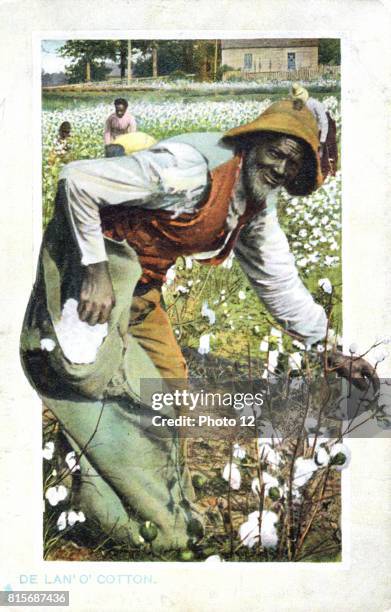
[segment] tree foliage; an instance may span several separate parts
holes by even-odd
[[[201,80],[208,80],[213,79],[220,64],[220,45],[216,56],[216,41],[210,40],[132,40],[132,74],[137,77],[156,76],[165,76],[175,73],[194,74]],[[126,74],[128,55],[128,40],[69,40],[61,47],[60,52],[61,56],[70,58],[70,63],[65,70],[70,83],[104,79],[110,70],[104,66],[108,59],[119,64],[121,79],[125,78]]]
[[[340,65],[341,61],[340,44],[340,39],[319,39],[319,54],[318,58],[319,64],[328,65]]]
[[[105,66],[105,61],[109,59],[115,60],[117,55],[117,46],[116,41],[106,40],[68,40],[60,49],[60,54],[64,57],[70,57],[70,64],[66,68],[66,72],[70,83],[83,82],[90,80],[97,80],[104,79],[109,71]]]

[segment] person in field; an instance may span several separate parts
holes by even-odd
[[[104,144],[108,145],[113,143],[117,137],[126,134],[137,131],[137,126],[135,118],[128,110],[128,103],[126,99],[122,98],[117,98],[114,102],[115,111],[107,118],[104,131]]]
[[[296,104],[305,104],[315,117],[318,126],[320,146],[319,147],[319,154],[321,162],[321,170],[324,179],[330,174],[334,176],[337,170],[338,162],[338,150],[336,129],[336,125],[334,120],[322,102],[311,96],[307,90],[298,83],[293,83],[291,91],[291,97]]]
[[[58,133],[53,146],[49,154],[48,161],[49,165],[53,165],[57,161],[64,163],[70,162],[70,155],[72,148],[71,125],[69,121],[63,121],[59,127]]]
[[[115,540],[137,542],[140,522],[150,520],[158,526],[157,548],[185,548],[189,531],[202,522],[194,503],[185,465],[180,465],[178,438],[174,429],[150,427],[154,412],[147,398],[149,389],[180,387],[189,374],[165,308],[161,290],[168,270],[180,256],[192,256],[205,265],[220,265],[233,251],[258,296],[279,324],[309,345],[325,338],[328,317],[300,280],[288,242],[278,222],[276,204],[281,188],[298,197],[313,193],[322,183],[319,155],[318,126],[311,112],[304,106],[297,110],[290,99],[271,104],[256,120],[223,133],[198,133],[169,138],[128,156],[72,162],[62,169],[54,216],[45,233],[37,279],[27,311],[22,337],[22,359],[27,376],[62,426],[80,462],[81,472],[78,506]],[[364,359],[352,360],[336,351],[328,353],[328,364],[360,386],[370,379],[377,385],[375,372]],[[175,416],[175,408],[168,403],[160,414]]]

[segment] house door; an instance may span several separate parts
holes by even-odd
[[[287,63],[288,70],[296,70],[296,54],[293,52],[288,52]]]

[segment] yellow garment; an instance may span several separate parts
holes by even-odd
[[[125,151],[125,155],[129,155],[138,151],[149,148],[158,142],[151,136],[145,133],[137,131],[132,133],[124,134],[119,136],[114,140],[112,144],[117,144],[123,146]]]

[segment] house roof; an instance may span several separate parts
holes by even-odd
[[[318,47],[319,40],[311,38],[298,39],[290,38],[269,38],[267,39],[251,39],[229,40],[222,40],[221,45],[222,49],[235,49],[240,48],[244,49],[251,48],[265,48],[308,47]]]

